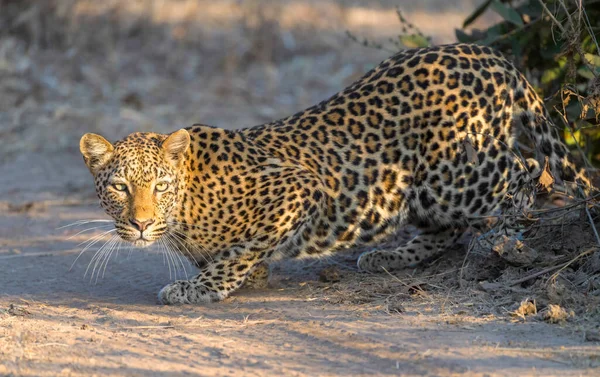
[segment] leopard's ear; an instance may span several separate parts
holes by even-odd
[[[189,147],[190,143],[190,136],[187,130],[181,129],[172,133],[163,141],[162,145],[163,151],[164,149],[166,159],[174,165],[178,165],[183,159],[185,153]]]
[[[83,156],[84,160],[90,171],[94,174],[111,158],[114,148],[112,144],[100,135],[88,133],[83,135],[80,141],[80,150]]]

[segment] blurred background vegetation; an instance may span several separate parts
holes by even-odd
[[[514,62],[527,76],[529,80],[543,97],[557,125],[564,128],[563,134],[568,144],[578,150],[597,166],[600,166],[600,128],[598,124],[600,120],[600,48],[597,38],[600,34],[600,0],[527,0],[523,1],[495,0],[486,0],[463,22],[463,28],[455,30],[457,39],[462,42],[474,42],[493,46],[512,56]],[[488,9],[499,13],[503,20],[483,30],[465,30]]]
[[[474,41],[495,46],[510,56],[544,97],[554,114],[556,123],[564,127],[568,143],[598,164],[600,154],[597,112],[598,45],[594,35],[600,28],[600,0],[588,0],[582,4],[574,0],[546,0],[546,11],[539,0],[506,1],[502,0],[375,0],[371,1],[335,0],[223,0],[219,1],[199,0],[0,0],[0,173],[14,181],[25,179],[33,173],[50,181],[59,175],[63,182],[54,186],[58,190],[66,181],[71,191],[86,190],[89,183],[78,153],[78,138],[85,132],[99,132],[113,141],[135,130],[166,132],[198,122],[234,129],[259,124],[294,113],[334,94],[400,48],[460,41]],[[367,48],[349,38],[346,32],[361,42],[365,38],[381,48]],[[0,194],[12,189],[0,187]],[[31,193],[41,191],[32,185]]]
[[[84,132],[98,132],[113,140],[139,130],[166,132],[198,122],[226,128],[236,128],[267,122],[293,113],[321,101],[344,87],[389,56],[389,52],[363,48],[346,37],[346,30],[371,38],[384,40],[399,33],[395,10],[399,0],[352,1],[348,0],[219,0],[0,0],[0,159],[15,166],[26,164],[32,169],[40,163],[39,174],[44,175],[56,168],[56,157],[64,164],[72,159],[70,170],[79,167],[78,140]],[[407,15],[439,44],[455,41],[454,29],[481,0],[427,0],[412,2],[400,0]],[[476,23],[487,24],[497,18],[491,11]],[[19,175],[22,169],[15,168],[13,175]]]

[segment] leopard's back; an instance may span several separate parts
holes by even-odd
[[[456,44],[420,49],[403,51],[383,62],[345,90],[318,105],[273,123],[243,130],[245,135],[270,153],[296,161],[319,177],[329,198],[328,219],[329,237],[340,243],[371,240],[392,231],[406,220],[428,226],[463,226],[470,217],[484,216],[496,210],[506,195],[527,181],[532,162],[519,159],[516,142],[519,127],[533,138],[541,154],[550,157],[554,168],[562,173],[565,180],[582,176],[567,157],[567,151],[556,135],[542,102],[521,73],[498,52],[488,47],[464,44]]]

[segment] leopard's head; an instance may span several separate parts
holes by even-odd
[[[146,246],[160,238],[168,229],[168,220],[179,199],[178,193],[184,189],[184,161],[190,142],[190,136],[186,130],[182,129],[168,135],[149,133],[133,133],[113,145],[100,135],[89,133],[84,135],[80,141],[80,150],[87,166],[94,177],[96,189],[102,207],[114,220],[116,230],[122,239],[133,243],[137,246]]]

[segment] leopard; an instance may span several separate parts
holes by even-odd
[[[403,50],[380,63],[349,86],[324,101],[288,117],[265,124],[233,130],[198,124],[169,133],[134,132],[113,144],[99,134],[87,133],[80,138],[80,151],[92,175],[101,206],[113,219],[117,234],[124,240],[142,248],[164,238],[200,270],[196,275],[167,284],[157,295],[161,304],[191,304],[221,301],[249,282],[264,279],[270,262],[288,258],[325,257],[354,246],[375,245],[357,257],[358,270],[366,273],[391,272],[422,263],[450,248],[472,225],[474,219],[490,216],[515,204],[517,198],[529,198],[543,167],[561,183],[590,187],[590,180],[563,142],[541,98],[522,73],[501,53],[488,46],[461,43]],[[390,247],[376,247],[382,240],[411,224],[420,231],[407,243]],[[533,144],[527,159],[521,148],[523,136]]]

